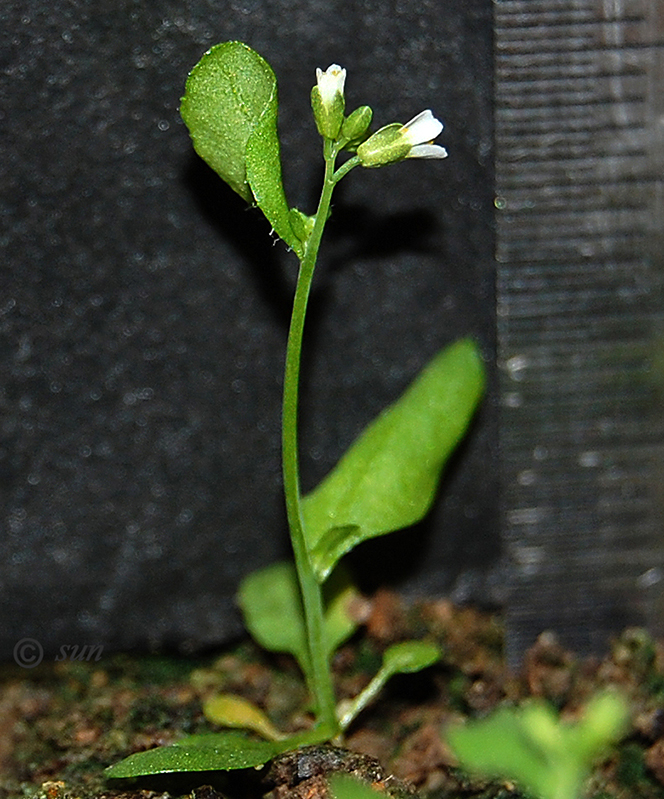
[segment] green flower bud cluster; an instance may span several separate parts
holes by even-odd
[[[361,106],[346,117],[344,89],[346,73],[339,65],[333,64],[326,70],[316,69],[317,83],[311,91],[311,102],[318,131],[327,141],[334,142],[344,149],[356,152],[359,164],[369,168],[382,166],[409,158],[446,158],[446,150],[433,142],[443,129],[443,124],[435,118],[430,110],[425,110],[404,125],[394,123],[384,126],[372,135],[368,133],[373,113],[369,106]]]

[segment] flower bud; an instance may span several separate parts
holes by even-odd
[[[411,146],[404,138],[402,134],[402,126],[398,123],[393,123],[380,129],[358,147],[357,152],[361,165],[367,167],[378,167],[403,160],[408,156]]]
[[[296,235],[302,242],[306,242],[310,235],[313,229],[315,221],[315,217],[306,215],[297,208],[289,208],[289,220],[292,228]]]
[[[311,94],[312,107],[317,128],[321,136],[328,139],[336,140],[339,134],[344,117],[345,104],[344,91],[344,86],[346,75],[346,70],[333,63],[324,73],[319,67],[316,71],[317,85],[313,87]]]
[[[368,106],[361,106],[351,113],[343,122],[341,129],[341,137],[350,141],[354,141],[362,139],[370,126],[373,114],[372,109]]]

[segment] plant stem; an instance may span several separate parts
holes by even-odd
[[[324,628],[324,612],[321,586],[318,582],[308,552],[301,506],[298,445],[298,415],[299,377],[303,334],[307,305],[320,243],[329,211],[332,194],[335,184],[334,165],[338,151],[331,142],[325,141],[325,178],[312,232],[306,244],[304,255],[301,260],[293,306],[288,338],[284,379],[282,421],[282,450],[284,487],[289,528],[302,598],[309,653],[308,682],[314,698],[319,722],[330,727],[331,734],[335,734],[338,728],[335,710],[335,700]]]

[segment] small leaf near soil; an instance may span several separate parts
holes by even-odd
[[[276,728],[262,710],[252,703],[242,697],[232,694],[220,694],[205,701],[203,705],[203,713],[208,720],[221,726],[239,728],[256,732],[265,739],[275,741],[287,737]]]
[[[384,797],[384,793],[373,788],[369,784],[347,774],[335,774],[329,778],[330,787],[333,799],[380,799],[380,797]]]
[[[381,668],[364,690],[355,698],[340,704],[338,711],[339,720],[342,730],[346,729],[353,720],[378,694],[391,677],[400,673],[411,673],[420,671],[432,665],[440,659],[441,651],[435,643],[423,641],[408,641],[392,645],[384,653]]]
[[[309,673],[309,665],[302,605],[294,565],[289,562],[279,562],[249,574],[241,583],[238,594],[238,601],[242,611],[247,628],[254,639],[264,648],[270,651],[285,652],[292,654],[298,661],[305,674]]]
[[[407,641],[390,646],[384,653],[381,671],[387,674],[388,678],[398,673],[411,673],[419,671],[432,665],[441,658],[441,651],[436,644],[424,641]]]
[[[215,770],[228,770],[261,766],[281,751],[278,742],[254,740],[238,732],[225,732],[216,734],[191,736],[171,746],[160,747],[131,755],[106,769],[106,776],[112,778],[125,778],[164,773]]]

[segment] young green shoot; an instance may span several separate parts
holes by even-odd
[[[548,703],[534,700],[517,708],[502,708],[487,718],[450,728],[445,735],[461,766],[468,771],[486,777],[514,780],[523,790],[540,799],[579,799],[594,762],[606,753],[610,745],[616,742],[624,732],[627,719],[627,706],[623,697],[616,693],[605,692],[596,694],[589,702],[582,717],[576,722],[560,721]]]

